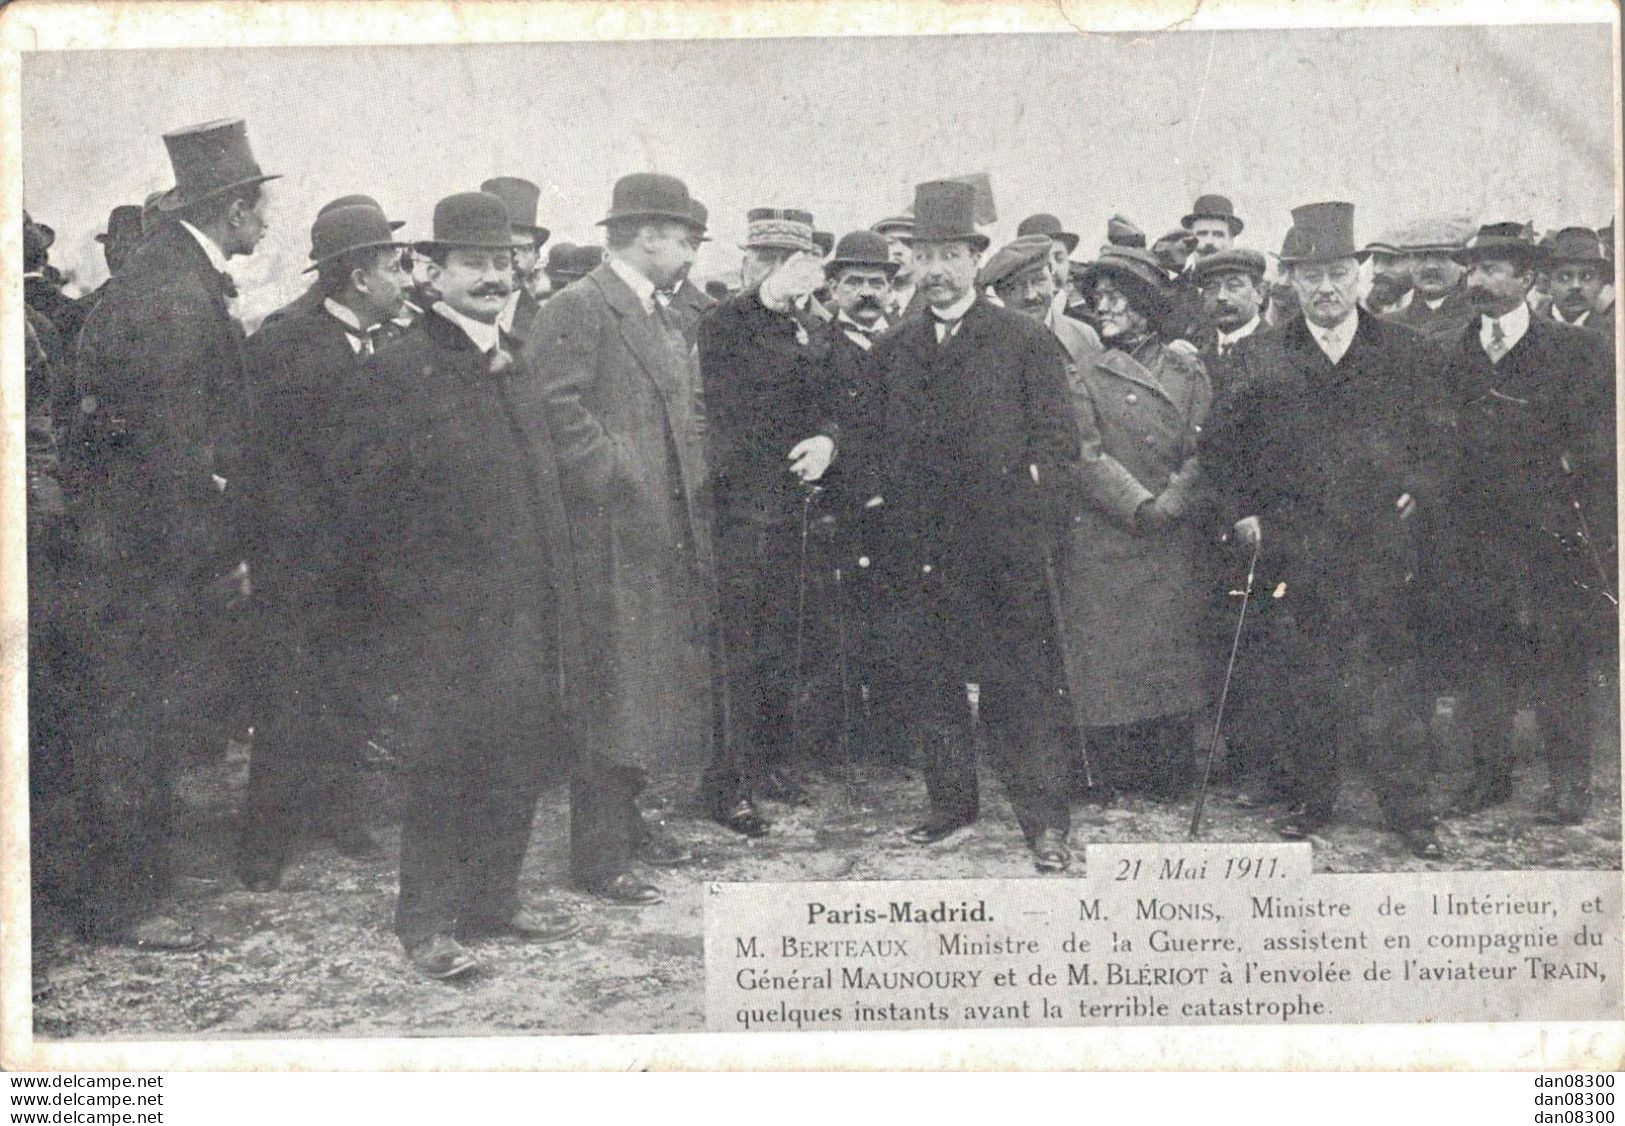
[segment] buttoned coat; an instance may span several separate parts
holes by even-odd
[[[542,304],[525,349],[557,447],[561,479],[581,571],[585,631],[594,650],[597,748],[616,761],[673,777],[695,777],[711,754],[717,719],[711,664],[715,586],[709,494],[703,444],[705,422],[698,366],[693,350],[679,335],[666,330],[607,262]]]
[[[1205,596],[1197,573],[1195,499],[1200,467],[1195,452],[1212,397],[1202,363],[1153,337],[1131,352],[1109,347],[1072,376],[1071,399],[1081,438],[1083,488],[1064,570],[1065,618],[1071,652],[1077,654],[1073,692],[1089,725],[1119,725],[1190,710],[1201,704],[1207,677],[1197,630]],[[1141,503],[1161,495],[1182,515],[1166,527],[1153,530],[1137,528],[1134,517]]]

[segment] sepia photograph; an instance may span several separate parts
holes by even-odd
[[[4,389],[9,474],[26,465],[26,506],[7,527],[9,669],[8,818],[26,875],[7,1021],[32,1043],[1238,1024],[1621,1021],[1616,245],[1620,166],[1619,7],[1603,2],[1564,22],[749,35],[271,45],[214,41],[17,51],[13,251]]]

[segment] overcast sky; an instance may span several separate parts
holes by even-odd
[[[105,273],[94,236],[111,207],[172,184],[161,132],[212,118],[243,116],[263,168],[279,173],[271,235],[261,254],[232,263],[255,307],[300,289],[310,223],[321,202],[346,192],[370,192],[423,238],[435,200],[497,174],[518,174],[543,184],[542,220],[558,238],[594,242],[614,178],[648,168],[680,175],[711,209],[713,242],[701,256],[701,273],[733,266],[749,206],[803,206],[837,234],[905,208],[918,180],[985,169],[991,174],[998,211],[995,246],[1031,211],[1052,210],[1083,235],[1082,258],[1103,240],[1106,217],[1120,210],[1155,238],[1204,190],[1230,194],[1247,225],[1241,241],[1275,252],[1294,205],[1328,198],[1354,201],[1358,240],[1425,213],[1600,226],[1612,215],[1614,131],[1609,28],[1600,25],[1535,28],[1175,32],[1144,37],[1024,36],[668,42],[445,47],[69,52],[26,55],[22,86],[25,206],[59,233],[52,259],[92,285]]]

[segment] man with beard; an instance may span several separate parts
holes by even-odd
[[[1552,300],[1549,318],[1559,323],[1593,330],[1611,342],[1614,336],[1613,308],[1601,309],[1599,300],[1604,286],[1612,279],[1612,272],[1603,254],[1599,236],[1588,228],[1568,227],[1547,236],[1542,245],[1547,266],[1548,285]]]
[[[693,282],[690,277],[691,265],[684,268],[677,281],[670,286],[656,291],[656,299],[661,301],[666,311],[677,324],[685,339],[691,346],[697,343],[700,323],[718,302]],[[705,233],[708,221],[708,209],[699,200],[691,200],[691,210],[694,227],[700,232],[699,242],[709,241]]]
[[[1532,698],[1542,732],[1551,793],[1541,820],[1558,825],[1577,825],[1590,809],[1591,750],[1584,735],[1588,664],[1594,657],[1617,667],[1614,555],[1614,415],[1611,340],[1531,313],[1525,300],[1544,257],[1519,223],[1485,225],[1459,254],[1467,271],[1465,292],[1479,316],[1453,344],[1449,369],[1454,402],[1467,454],[1454,504],[1454,574],[1459,583],[1454,637],[1470,687],[1464,701],[1474,739],[1474,783],[1456,809],[1466,814],[1508,801],[1514,789],[1513,717],[1519,698]]]
[[[1278,827],[1283,837],[1300,840],[1320,831],[1333,817],[1339,786],[1338,745],[1360,746],[1388,823],[1417,857],[1436,858],[1441,854],[1427,805],[1430,698],[1420,667],[1418,556],[1436,540],[1435,525],[1445,511],[1452,450],[1435,352],[1409,330],[1358,311],[1359,263],[1352,236],[1353,205],[1326,202],[1297,207],[1280,256],[1304,319],[1246,340],[1238,350],[1236,370],[1208,425],[1202,460],[1240,550],[1259,549],[1257,590],[1272,592],[1269,633],[1257,639],[1263,665],[1253,680],[1273,685],[1297,806]]]
[[[996,252],[981,270],[977,280],[978,288],[991,288],[1004,307],[1036,319],[1053,333],[1064,349],[1074,372],[1093,359],[1100,351],[1101,343],[1094,329],[1056,309],[1055,244],[1053,237],[1041,234],[1019,237]],[[1068,264],[1063,254],[1061,269],[1067,269]]]
[[[1421,223],[1409,233],[1409,242],[1403,248],[1411,258],[1414,295],[1408,307],[1392,317],[1394,321],[1411,329],[1438,346],[1449,347],[1461,334],[1475,315],[1460,286],[1463,270],[1454,257],[1474,231],[1465,219],[1435,218]]]
[[[548,228],[537,225],[540,188],[528,180],[511,176],[499,176],[483,181],[479,191],[498,197],[507,209],[513,230],[514,253],[513,258],[514,282],[508,301],[497,321],[504,331],[524,341],[540,303],[535,293],[538,283],[540,250],[550,236]]]
[[[806,584],[804,541],[814,497],[812,486],[821,479],[835,453],[836,415],[841,405],[795,306],[823,281],[809,214],[798,211],[761,208],[750,211],[742,266],[745,292],[718,307],[700,326],[698,349],[707,413],[708,456],[716,518],[719,617],[726,672],[729,727],[702,784],[706,805],[714,821],[747,836],[761,836],[768,824],[755,805],[756,796],[792,796],[798,788],[788,771],[796,736],[792,716],[803,670],[795,666]]]
[[[607,261],[542,305],[526,349],[556,439],[560,473],[578,557],[593,680],[581,695],[590,706],[585,743],[609,764],[600,777],[617,787],[615,817],[571,820],[575,878],[584,888],[614,904],[635,905],[661,901],[661,893],[629,871],[634,860],[665,867],[687,859],[645,817],[635,800],[652,774],[663,788],[692,780],[711,759],[722,706],[713,679],[714,561],[704,455],[700,378],[693,350],[655,295],[690,268],[701,236],[687,187],[673,176],[635,172],[616,181],[606,227]]]
[[[1376,316],[1395,316],[1408,308],[1414,298],[1413,263],[1410,253],[1404,249],[1406,238],[1403,232],[1389,232],[1367,244],[1362,255],[1372,268],[1370,285],[1362,301],[1362,308]]]
[[[262,327],[247,343],[247,369],[255,407],[246,427],[245,458],[255,485],[251,499],[257,547],[253,555],[260,655],[268,667],[255,679],[261,688],[237,860],[238,875],[251,891],[275,889],[301,819],[351,859],[372,859],[380,853],[361,816],[361,750],[367,737],[366,698],[386,695],[389,684],[366,687],[352,679],[357,656],[367,645],[367,624],[339,567],[346,529],[337,524],[336,475],[329,459],[350,423],[349,404],[373,375],[367,367],[381,327],[401,311],[408,278],[393,225],[377,207],[359,203],[322,211],[311,228],[312,258],[323,303],[313,310],[292,312]]]
[[[1263,327],[1261,312],[1264,299],[1264,276],[1268,265],[1262,253],[1246,248],[1233,247],[1198,260],[1192,268],[1191,279],[1202,299],[1204,327],[1193,341],[1211,382],[1213,395],[1219,395],[1229,380],[1236,347]]]
[[[980,684],[980,717],[1000,760],[1011,801],[1038,869],[1055,872],[1069,866],[1066,778],[1072,720],[1059,648],[1049,558],[1070,518],[1068,507],[1078,469],[1078,435],[1067,399],[1063,354],[1047,331],[1032,319],[977,298],[977,259],[989,242],[973,225],[975,190],[965,182],[935,181],[917,187],[911,247],[929,314],[908,318],[875,346],[883,399],[874,414],[884,420],[871,450],[879,493],[869,503],[883,510],[887,546],[877,560],[892,594],[899,651],[909,656],[890,671],[900,682],[920,748],[931,811],[907,836],[922,846],[944,840],[974,822],[980,804],[966,683]]]
[[[894,325],[903,319],[925,310],[926,304],[916,285],[913,264],[913,256],[909,240],[915,221],[911,213],[884,218],[873,225],[871,230],[887,238],[890,258],[899,267],[892,280],[892,288],[886,311],[887,320]]]

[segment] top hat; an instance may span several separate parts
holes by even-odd
[[[352,204],[324,210],[318,214],[311,231],[312,248],[310,252],[312,263],[304,272],[315,270],[324,262],[351,251],[396,247],[405,248],[406,244],[395,240],[395,227],[378,207],[365,204]]]
[[[614,185],[610,213],[597,224],[602,225],[623,220],[665,219],[684,223],[703,232],[703,226],[697,226],[694,204],[684,183],[675,177],[658,173],[631,173],[620,178]]]
[[[1263,254],[1250,248],[1231,247],[1197,260],[1191,269],[1192,280],[1200,286],[1210,279],[1226,273],[1241,273],[1249,275],[1258,281],[1262,280],[1267,270],[1267,260]]]
[[[1196,219],[1203,218],[1219,219],[1226,222],[1233,238],[1244,229],[1244,222],[1235,215],[1232,202],[1226,197],[1218,194],[1205,194],[1198,197],[1193,206],[1191,212],[1181,219],[1181,226],[1189,231]]]
[[[817,246],[814,240],[813,216],[808,211],[792,209],[756,208],[747,213],[747,237],[739,249],[780,249],[794,251],[817,252]]]
[[[1293,225],[1285,235],[1279,259],[1283,265],[1323,263],[1346,258],[1360,258],[1360,253],[1355,246],[1353,236],[1353,222],[1354,204],[1345,202],[1322,202],[1303,205],[1292,210]]]
[[[1031,267],[1048,265],[1052,236],[1047,231],[1020,236],[997,250],[982,268],[976,280],[979,287],[995,286],[1024,272]]]
[[[1400,245],[1403,251],[1413,254],[1443,253],[1452,254],[1462,248],[1473,235],[1475,227],[1471,219],[1464,216],[1430,217],[1417,222],[1402,232],[1403,241]]]
[[[908,234],[899,236],[910,242],[931,242],[964,241],[976,254],[986,250],[990,242],[989,238],[976,230],[974,224],[976,191],[973,185],[959,181],[939,180],[926,182],[917,186],[913,210],[915,218],[913,228]]]
[[[1547,261],[1553,263],[1592,263],[1600,265],[1606,264],[1600,239],[1596,233],[1585,227],[1568,227],[1548,235],[1539,245]]]
[[[1159,320],[1171,310],[1170,278],[1155,255],[1141,248],[1109,246],[1103,249],[1098,259],[1086,266],[1078,280],[1079,289],[1086,294],[1101,277],[1110,277],[1129,290],[1135,307],[1155,320]]]
[[[1022,220],[1017,229],[1017,239],[1033,235],[1041,235],[1062,242],[1069,254],[1075,250],[1080,240],[1077,234],[1063,230],[1061,221],[1055,216],[1047,213],[1037,213]]]
[[[690,206],[691,224],[697,235],[699,241],[710,241],[709,236],[705,234],[708,223],[708,209],[701,201],[690,198]]]
[[[488,179],[480,185],[480,191],[495,196],[502,201],[508,212],[515,235],[515,244],[522,246],[534,244],[538,248],[547,241],[550,231],[536,224],[540,189],[535,183],[516,177],[500,176]]]
[[[569,242],[559,242],[550,246],[545,271],[555,283],[572,281],[585,276],[600,265],[603,260],[603,249],[595,245],[579,246]]]
[[[334,209],[355,205],[362,205],[369,206],[381,211],[381,204],[374,198],[369,195],[357,193],[338,197],[323,205],[318,212],[318,216]],[[405,225],[405,221],[401,220],[390,221],[390,229],[399,229]]]
[[[888,237],[895,237],[906,238],[912,234],[915,224],[914,217],[911,210],[902,214],[881,219],[871,226],[870,230]]]
[[[103,244],[139,240],[143,234],[141,206],[124,204],[114,207],[109,214],[106,231],[95,236],[95,240]]]
[[[1146,235],[1133,222],[1119,214],[1114,214],[1107,221],[1107,245],[1142,248],[1146,248]]]
[[[263,173],[252,155],[243,119],[212,121],[164,134],[163,138],[174,173],[175,187],[159,199],[157,206],[161,212],[175,211],[214,197],[234,188],[276,179],[279,175]]]
[[[438,247],[467,247],[511,250],[513,245],[511,221],[505,206],[500,198],[484,192],[464,192],[449,196],[437,202],[433,215],[433,238],[415,243],[416,247],[426,251]]]
[[[884,270],[890,276],[895,274],[901,266],[889,258],[889,243],[885,236],[872,230],[857,230],[844,235],[835,246],[833,256],[825,265],[826,277],[833,277],[846,267],[858,267]]]
[[[1525,268],[1532,268],[1543,263],[1545,256],[1541,248],[1534,241],[1532,228],[1526,223],[1505,221],[1482,225],[1466,244],[1453,253],[1452,258],[1464,265],[1487,259],[1501,259],[1511,261]]]

